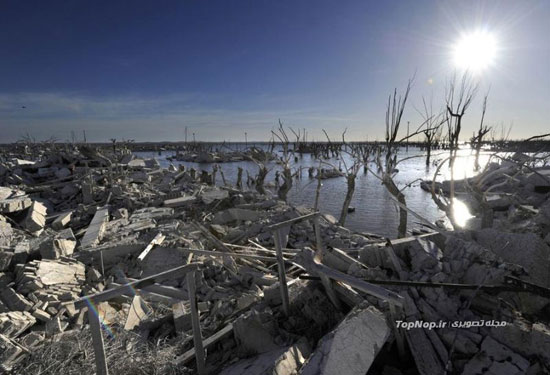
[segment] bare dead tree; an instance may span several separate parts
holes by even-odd
[[[347,145],[345,138],[346,128],[342,134],[342,149],[340,153],[341,157],[340,159],[344,167],[347,186],[346,195],[344,199],[338,224],[344,227],[348,212],[355,190],[355,182],[363,160],[363,156],[359,153],[357,148],[346,147]],[[346,161],[343,155],[349,155],[351,158],[351,166]],[[326,131],[322,129],[329,143],[332,143]],[[336,167],[326,162],[323,163],[328,164],[334,168]]]
[[[442,126],[445,121],[444,114],[442,113],[435,115],[433,109],[433,97],[431,97],[428,105],[424,97],[422,97],[423,105],[423,111],[417,111],[422,117],[425,123],[425,129],[422,131],[425,137],[426,157],[425,161],[426,167],[429,167],[430,163],[432,149],[437,140],[441,137]]]
[[[279,126],[276,132],[272,131],[273,136],[277,138],[280,142],[283,149],[283,154],[277,158],[277,162],[282,168],[282,173],[283,183],[279,187],[277,192],[279,199],[286,201],[288,193],[292,187],[293,179],[295,176],[292,172],[291,164],[292,154],[289,149],[290,142],[282,123],[279,119]],[[297,143],[301,142],[300,141],[300,134],[293,132],[297,138]]]
[[[483,143],[483,138],[491,131],[492,127],[484,125],[484,121],[486,112],[487,105],[488,93],[484,97],[482,108],[482,114],[480,124],[476,135],[475,132],[470,140],[472,147],[474,147],[475,151],[474,169],[477,171],[480,169],[479,158],[480,153]]]
[[[447,133],[449,148],[449,163],[451,180],[450,181],[450,197],[449,206],[444,209],[454,226],[457,224],[454,218],[454,212],[453,208],[455,195],[454,172],[454,166],[459,146],[460,133],[462,129],[462,123],[463,117],[471,104],[474,97],[478,89],[478,85],[473,82],[469,74],[465,72],[460,81],[459,88],[457,85],[456,74],[451,78],[446,90],[447,126]]]

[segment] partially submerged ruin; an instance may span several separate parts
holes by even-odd
[[[177,168],[162,169],[154,159],[142,160],[128,152],[108,153],[84,145],[53,150],[44,145],[33,156],[6,149],[0,164],[0,362],[4,373],[77,374],[87,373],[110,374],[342,374],[540,374],[550,372],[550,233],[550,173],[540,162],[518,155],[490,166],[475,179],[456,182],[456,193],[479,217],[470,221],[467,228],[453,231],[432,224],[396,240],[353,232],[337,224],[337,219],[305,207],[293,207],[267,189],[264,194],[238,186],[218,185],[209,173]],[[424,189],[445,193],[449,183],[433,184],[423,183]]]

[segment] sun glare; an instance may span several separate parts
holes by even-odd
[[[474,73],[478,73],[493,65],[497,52],[497,42],[495,37],[492,33],[482,30],[466,34],[464,34],[456,43],[453,47],[452,51],[454,64],[455,64],[457,68],[470,71]]]
[[[459,227],[463,227],[467,224],[468,220],[469,220],[474,217],[470,212],[467,206],[461,201],[455,198],[453,201],[453,208],[454,218]]]

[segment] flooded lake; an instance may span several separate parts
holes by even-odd
[[[378,178],[371,173],[365,174],[362,168],[357,177],[355,191],[351,204],[355,208],[355,212],[347,214],[346,227],[356,231],[374,233],[392,238],[397,237],[398,207]],[[408,158],[397,165],[399,172],[395,175],[394,179],[400,189],[410,184],[404,191],[408,207],[420,215],[433,222],[438,219],[444,219],[445,215],[437,208],[430,195],[420,188],[420,179],[432,179],[437,166],[432,164],[428,169],[425,165],[425,153],[416,148],[411,147],[407,152],[404,148],[398,152],[398,160]],[[292,204],[312,207],[314,203],[317,180],[308,177],[307,167],[319,167],[319,161],[312,158],[310,154],[305,154],[292,164],[293,169],[303,168],[302,179],[295,179],[288,198]],[[319,204],[320,212],[332,214],[338,220],[347,189],[345,176],[323,180]],[[238,167],[243,168],[243,186],[246,182],[246,171],[252,177],[256,176],[258,168],[255,163],[247,161],[219,163],[227,182],[233,185],[236,183]],[[187,168],[211,171],[213,164],[176,161],[166,159],[176,153],[171,152],[135,152],[137,156],[145,158],[156,158],[163,167],[168,167],[171,163],[177,166],[183,164]],[[474,155],[470,149],[464,149],[459,151],[460,157],[456,160],[455,179],[473,176]],[[273,162],[268,164],[269,173],[265,184],[274,185],[275,171],[281,168]],[[448,157],[448,151],[432,151],[432,161],[440,161]],[[441,168],[438,180],[449,179],[449,169],[446,165]],[[409,228],[417,227],[418,219],[409,214]],[[325,161],[336,166],[343,165],[342,160],[334,158]],[[489,157],[485,154],[480,156],[480,164],[484,165]],[[351,165],[350,156],[343,154],[344,161]],[[223,182],[218,172],[216,184],[220,186]],[[376,171],[375,163],[371,161],[368,167]],[[323,168],[329,168],[326,164]]]

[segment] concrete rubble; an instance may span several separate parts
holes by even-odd
[[[310,208],[292,206],[269,191],[265,194],[215,181],[218,168],[202,172],[175,166],[163,169],[156,160],[139,158],[123,149],[116,152],[87,145],[74,145],[54,150],[39,150],[31,156],[19,150],[7,151],[0,161],[0,281],[0,371],[16,374],[29,373],[52,347],[68,341],[73,348],[90,347],[93,321],[88,312],[99,316],[108,353],[108,365],[120,370],[135,354],[158,356],[173,374],[209,373],[290,375],[295,374],[430,374],[439,373],[460,374],[533,374],[550,372],[550,243],[550,193],[546,190],[548,173],[534,174],[531,168],[505,164],[490,167],[491,178],[483,188],[498,184],[489,201],[494,225],[481,228],[475,217],[464,230],[423,230],[393,241],[340,227],[332,216],[315,214]],[[74,349],[68,363],[52,358],[49,368],[84,373],[95,363]],[[191,155],[175,155],[174,160],[221,162],[244,160],[247,155],[199,151]],[[205,370],[197,368],[196,340],[193,294],[205,353]],[[196,266],[193,276],[160,277],[182,266]],[[413,323],[447,322],[446,326],[406,328]],[[481,215],[482,208],[474,198],[468,200],[474,214]],[[468,194],[468,183],[457,181],[457,191]],[[315,261],[304,263],[304,256],[315,249]],[[93,298],[113,293],[96,304]],[[437,186],[444,193],[449,185],[444,182]],[[284,264],[284,284],[278,270]]]

